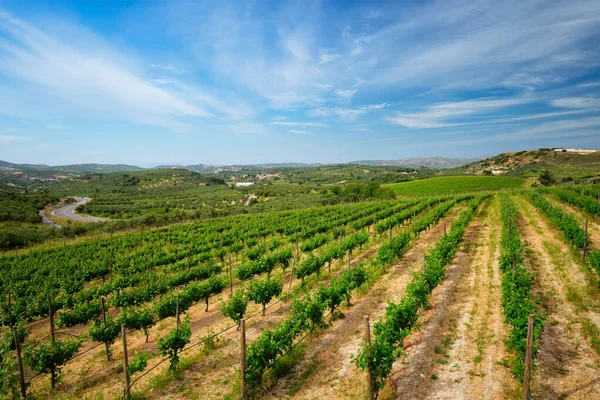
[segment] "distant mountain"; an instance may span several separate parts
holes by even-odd
[[[121,172],[133,172],[145,170],[144,168],[129,165],[119,164],[78,164],[59,166],[51,166],[39,164],[16,164],[3,161],[0,160],[0,171],[9,172],[21,172],[25,173],[30,172],[44,172],[67,173],[73,174],[84,173],[98,173]]]
[[[306,168],[331,165],[336,165],[334,164],[288,162],[290,163],[271,163],[244,165],[220,165],[202,164],[188,165],[172,164],[158,165],[151,168],[144,168],[132,165],[118,164],[78,164],[58,166],[51,166],[40,164],[15,164],[0,160],[0,172],[9,173],[41,173],[46,176],[54,174],[78,174],[124,172],[136,172],[154,169],[185,169],[200,173],[226,170],[233,171],[237,169],[249,170],[260,168]],[[481,158],[461,159],[438,157],[430,157],[428,158],[402,158],[394,160],[366,160],[354,161],[346,164],[355,164],[375,166],[397,166],[411,168],[429,167],[437,170],[462,166],[482,159]]]
[[[483,157],[469,158],[456,158],[434,157],[412,157],[408,158],[401,158],[394,160],[362,160],[351,162],[354,164],[381,166],[399,166],[411,168],[418,168],[423,166],[440,170],[441,169],[454,168],[462,166],[481,160]]]

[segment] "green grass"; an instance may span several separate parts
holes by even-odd
[[[406,196],[431,195],[474,192],[490,190],[499,190],[503,188],[519,188],[524,187],[525,179],[517,177],[475,176],[448,176],[446,177],[439,177],[392,184],[382,186],[392,189],[396,194]]]

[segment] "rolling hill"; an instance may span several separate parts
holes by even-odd
[[[526,177],[534,177],[539,175],[541,171],[548,170],[561,179],[587,179],[600,177],[600,151],[567,149],[540,149],[505,153],[460,167],[443,170],[444,175],[508,175]]]

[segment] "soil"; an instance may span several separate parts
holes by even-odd
[[[594,349],[590,337],[583,332],[586,321],[597,328],[599,323],[598,312],[600,308],[598,302],[597,289],[591,288],[586,277],[588,273],[564,241],[555,227],[551,225],[525,197],[521,197],[516,200],[523,217],[519,224],[523,241],[526,245],[526,262],[535,275],[537,288],[543,300],[547,317],[541,338],[532,381],[532,397],[538,399],[600,399],[600,382],[597,371],[600,364],[600,357]]]

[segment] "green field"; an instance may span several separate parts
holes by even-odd
[[[396,194],[404,196],[410,196],[429,195],[459,193],[473,192],[491,190],[498,190],[504,188],[519,188],[524,186],[525,179],[517,177],[475,176],[449,176],[447,177],[439,177],[385,185],[382,186],[392,189]]]

